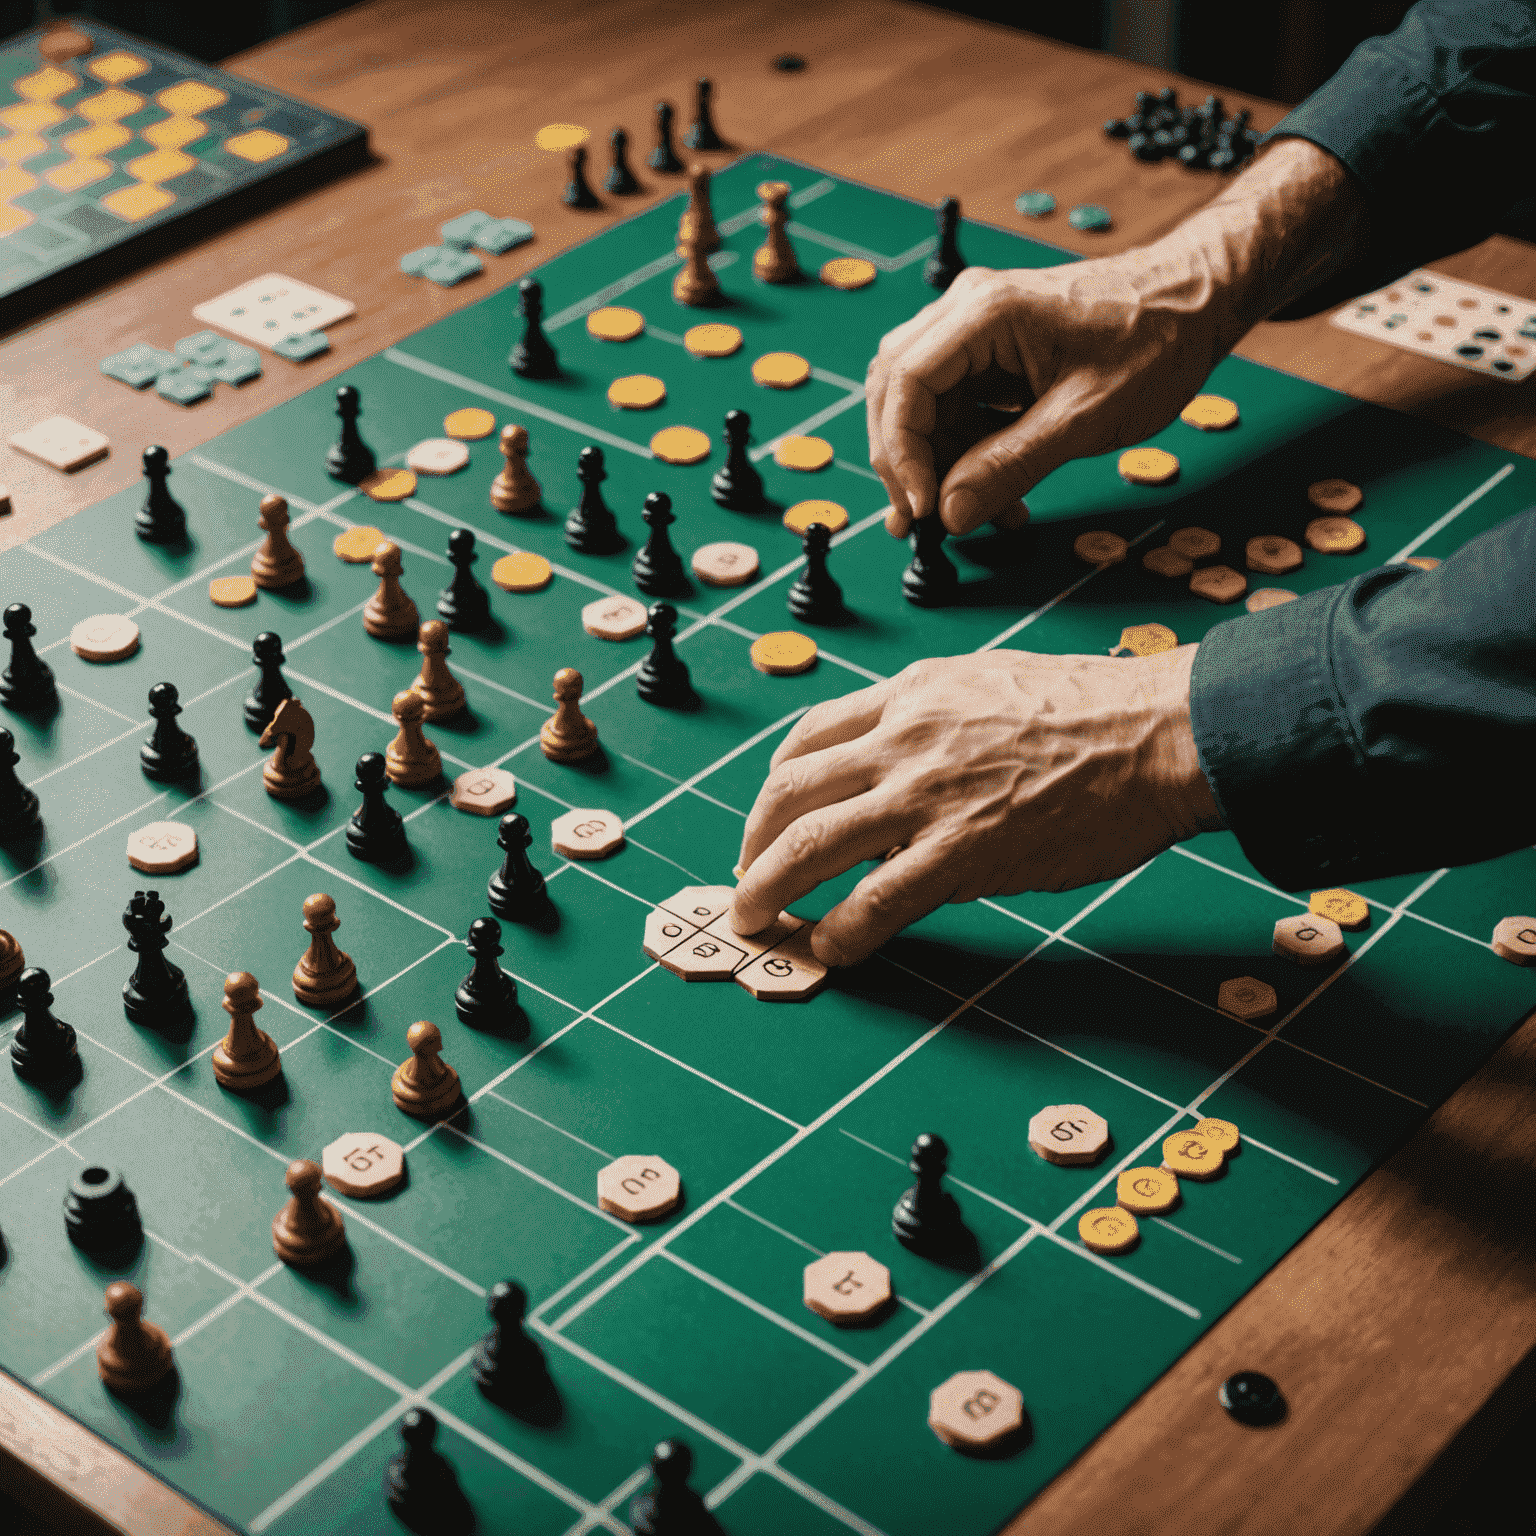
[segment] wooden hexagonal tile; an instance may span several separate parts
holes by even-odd
[[[685,922],[668,911],[657,909],[648,914],[644,925],[643,952],[653,959],[660,960],[671,950],[698,931],[692,923]]]
[[[1103,1157],[1110,1144],[1109,1126],[1104,1118],[1082,1104],[1046,1106],[1035,1114],[1029,1122],[1028,1137],[1031,1148],[1044,1159],[1065,1166],[1092,1165]]]
[[[814,995],[826,982],[829,970],[814,954],[810,943],[815,925],[806,923],[776,948],[752,961],[736,974],[735,981],[760,1001],[802,1001]]]
[[[945,1444],[966,1451],[990,1451],[1023,1432],[1027,1421],[1021,1392],[989,1370],[959,1371],[931,1391],[928,1420],[929,1427]]]
[[[1245,562],[1249,570],[1260,574],[1271,575],[1284,574],[1301,568],[1304,562],[1304,555],[1301,547],[1292,540],[1278,535],[1259,535],[1248,540],[1245,549]]]
[[[731,925],[729,915],[721,916],[710,923],[705,931],[744,950],[749,959],[755,959],[778,947],[792,934],[803,926],[803,920],[782,911],[778,917],[766,928],[753,935],[738,934]]]
[[[1329,918],[1346,931],[1361,931],[1370,923],[1370,910],[1367,899],[1342,887],[1311,892],[1307,909],[1315,915]]]
[[[1302,967],[1315,967],[1331,964],[1344,958],[1348,951],[1339,925],[1326,917],[1305,913],[1281,919],[1275,923],[1272,952]]]
[[[1103,1255],[1116,1255],[1124,1253],[1135,1247],[1139,1241],[1139,1226],[1134,1215],[1128,1210],[1114,1206],[1091,1209],[1083,1212],[1078,1221],[1078,1236],[1090,1251]]]
[[[1178,1177],[1206,1181],[1216,1178],[1221,1172],[1225,1163],[1225,1149],[1214,1139],[1208,1138],[1198,1128],[1175,1133],[1165,1138],[1162,1144],[1163,1168]]]
[[[326,1181],[342,1194],[358,1198],[376,1197],[388,1193],[402,1182],[405,1172],[403,1148],[393,1140],[376,1132],[347,1133],[328,1144],[322,1152],[322,1169]]]
[[[670,1164],[655,1156],[627,1155],[618,1158],[599,1171],[597,1178],[599,1207],[603,1210],[633,1224],[658,1220],[676,1209],[682,1200],[680,1175]]]
[[[1189,591],[1214,603],[1223,604],[1234,602],[1246,593],[1248,585],[1246,577],[1229,566],[1218,564],[1196,570],[1189,580]]]
[[[1252,1021],[1273,1015],[1278,1009],[1278,998],[1273,986],[1255,978],[1243,976],[1226,980],[1220,986],[1218,993],[1218,1008],[1243,1021]]]
[[[662,908],[699,928],[705,927],[729,911],[735,892],[733,887],[721,885],[706,886],[687,886],[659,903]]]
[[[1527,966],[1536,964],[1536,918],[1521,916],[1510,916],[1501,920],[1494,928],[1491,941],[1494,952],[1502,958],[1515,964]]]
[[[1221,550],[1221,537],[1210,530],[1195,526],[1178,529],[1167,538],[1167,547],[1176,553],[1192,561],[1211,558]]]
[[[893,1295],[888,1268],[864,1252],[833,1251],[806,1265],[803,1276],[803,1296],[805,1305],[824,1319],[842,1325],[856,1324],[870,1319],[888,1305]]]
[[[136,829],[127,840],[127,857],[131,867],[144,873],[163,874],[180,872],[198,863],[199,847],[195,830],[188,825],[171,821],[156,821]]]
[[[745,951],[707,932],[696,931],[658,958],[663,966],[689,982],[728,981],[750,959]]]
[[[1179,1204],[1180,1194],[1177,1177],[1165,1169],[1150,1167],[1138,1167],[1124,1170],[1118,1175],[1116,1190],[1117,1205],[1137,1216],[1152,1216],[1165,1214]]]
[[[604,858],[624,845],[625,835],[622,819],[608,810],[576,808],[563,814],[551,822],[551,839],[553,852],[571,859],[593,860]]]

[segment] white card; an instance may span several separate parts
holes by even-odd
[[[355,304],[275,272],[250,281],[224,294],[194,306],[192,314],[206,324],[216,326],[249,341],[269,347],[287,336],[321,329],[355,313]]]
[[[25,455],[62,471],[74,471],[106,456],[110,448],[109,438],[97,431],[62,415],[55,415],[9,437],[10,445]]]
[[[1536,301],[1478,286],[1424,268],[1408,274],[1387,288],[1362,297],[1332,316],[1332,324],[1342,329],[1511,382],[1519,382],[1536,370]]]

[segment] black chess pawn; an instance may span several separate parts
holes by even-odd
[[[38,656],[32,642],[37,631],[31,620],[31,611],[25,604],[14,603],[5,608],[3,616],[3,636],[11,642],[10,660],[0,677],[0,700],[13,709],[28,710],[52,704],[57,698],[54,675],[49,665]]]
[[[727,412],[724,421],[724,439],[728,448],[725,463],[712,479],[710,488],[712,499],[720,506],[730,510],[753,512],[764,508],[763,480],[751,460],[748,448],[751,430],[751,420],[747,412],[734,408]]]
[[[436,613],[455,632],[472,632],[486,627],[490,619],[489,595],[475,578],[471,568],[477,559],[474,533],[466,527],[452,530],[448,543],[448,557],[454,568],[454,574],[449,585],[440,592],[436,605]]]
[[[640,185],[629,167],[627,158],[628,146],[628,133],[621,127],[615,127],[610,134],[611,163],[603,182],[604,189],[612,195],[630,195],[641,191]]]
[[[601,484],[607,478],[603,450],[595,445],[587,445],[580,451],[576,473],[582,487],[578,504],[568,515],[564,525],[564,538],[569,546],[580,553],[600,555],[613,553],[622,548],[625,541],[619,532],[614,514],[607,506],[601,491]]]
[[[14,1071],[25,1080],[41,1084],[59,1082],[77,1076],[81,1070],[74,1028],[54,1017],[48,971],[34,967],[23,970],[16,983],[17,1000],[24,1013],[24,1021],[14,1034],[11,1044],[11,1060]]]
[[[63,1205],[67,1236],[77,1246],[93,1253],[118,1254],[136,1247],[142,1239],[142,1226],[135,1198],[118,1170],[100,1165],[88,1165],[71,1180]]]
[[[387,1502],[400,1523],[419,1536],[460,1536],[474,1527],[474,1516],[450,1463],[433,1447],[438,1428],[435,1416],[426,1408],[412,1408],[400,1420],[399,1433],[405,1448],[388,1462],[383,1481]]]
[[[461,1022],[472,1027],[504,1027],[517,1018],[517,989],[515,979],[499,967],[498,958],[503,952],[501,927],[493,918],[476,918],[470,925],[466,945],[474,966],[455,992],[455,1009]]]
[[[176,688],[168,682],[160,682],[151,688],[148,695],[149,711],[156,723],[153,733],[140,748],[141,768],[150,778],[160,781],[175,780],[195,770],[199,761],[196,741],[175,722],[181,711]]]
[[[568,156],[568,180],[561,200],[565,206],[575,209],[585,210],[601,208],[603,204],[588,184],[586,170],[587,149],[583,143],[571,147]]]
[[[361,408],[360,393],[354,385],[342,385],[336,389],[336,413],[341,421],[341,429],[337,440],[326,453],[325,468],[331,477],[348,484],[357,485],[376,469],[374,452],[361,438],[357,424]]]
[[[968,264],[958,249],[958,225],[960,214],[960,206],[957,198],[947,197],[937,205],[936,220],[938,231],[938,246],[925,263],[924,282],[941,291],[946,291]]]
[[[19,841],[35,836],[40,825],[39,801],[35,793],[22,784],[15,770],[20,758],[14,747],[14,736],[10,730],[0,727],[0,842]]]
[[[136,968],[123,988],[124,1011],[135,1024],[149,1024],[183,1016],[188,1003],[187,983],[183,971],[167,960],[164,954],[172,921],[156,891],[135,891],[121,921],[129,934],[128,948],[138,956]]]
[[[631,1527],[636,1536],[720,1536],[721,1528],[697,1492],[687,1486],[694,1465],[692,1454],[685,1442],[669,1438],[656,1446],[649,1461],[654,1480],[652,1487],[632,1501],[629,1510]]]
[[[478,1388],[488,1400],[511,1411],[526,1410],[546,1400],[553,1390],[544,1355],[538,1343],[526,1334],[524,1324],[528,1299],[523,1286],[504,1280],[493,1285],[486,1308],[494,1326],[474,1349],[471,1371]]]
[[[909,1166],[917,1181],[902,1194],[893,1211],[892,1226],[894,1234],[903,1245],[924,1256],[943,1260],[964,1251],[971,1239],[963,1221],[958,1203],[941,1184],[947,1168],[948,1147],[941,1137],[931,1133],[923,1133],[916,1138],[912,1148]]]
[[[705,77],[700,77],[696,84],[694,120],[682,137],[686,147],[699,151],[717,151],[727,147],[715,129],[712,119],[712,81]]]
[[[259,675],[244,703],[243,715],[246,726],[257,733],[264,731],[282,701],[293,694],[281,671],[285,659],[280,638],[275,632],[266,631],[257,635],[252,644],[252,661]]]
[[[947,532],[936,509],[932,514],[915,522],[910,537],[913,556],[902,577],[902,591],[907,600],[920,607],[942,606],[954,600],[959,586],[958,572],[944,551],[943,545]]]
[[[407,846],[403,820],[399,812],[386,803],[385,796],[389,784],[385,755],[371,751],[362,755],[356,762],[354,786],[362,793],[363,803],[349,820],[345,836],[348,849],[353,856],[365,861],[385,860],[403,853]]]
[[[692,589],[681,559],[671,544],[667,529],[676,519],[671,510],[671,499],[665,492],[652,492],[646,498],[641,516],[649,529],[648,538],[632,562],[632,577],[637,587],[648,595],[662,597],[689,594]]]
[[[142,540],[155,543],[175,543],[185,538],[186,523],[184,510],[169,492],[166,482],[171,472],[168,451],[163,446],[151,445],[144,450],[142,457],[143,476],[148,483],[146,498],[135,518],[135,531]]]
[[[665,174],[681,174],[685,168],[675,151],[672,141],[674,110],[670,102],[660,101],[655,104],[656,142],[645,163],[653,170]]]
[[[536,278],[526,277],[519,282],[520,312],[524,327],[522,338],[513,349],[508,360],[510,368],[521,377],[535,379],[549,379],[559,376],[558,355],[542,329],[543,307],[543,291],[541,283]]]
[[[675,653],[673,643],[677,628],[677,611],[669,604],[660,601],[650,608],[645,634],[652,640],[652,650],[640,667],[637,677],[637,693],[646,702],[667,706],[688,705],[694,698],[688,667]]]
[[[814,624],[830,624],[838,622],[844,614],[841,588],[828,571],[827,563],[832,531],[826,524],[810,523],[801,539],[806,565],[788,593],[787,606],[792,616],[804,622]]]
[[[549,910],[544,877],[532,864],[528,854],[532,839],[527,817],[513,811],[502,817],[498,825],[497,844],[504,854],[501,866],[490,878],[488,885],[489,906],[498,916],[513,922],[532,922]]]

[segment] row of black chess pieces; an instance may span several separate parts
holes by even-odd
[[[1125,119],[1110,119],[1103,125],[1108,136],[1125,139],[1133,156],[1148,163],[1174,157],[1189,168],[1230,172],[1250,159],[1263,135],[1249,126],[1251,114],[1246,108],[1227,119],[1220,98],[1210,94],[1199,106],[1179,105],[1174,87],[1166,87],[1156,93],[1137,91],[1133,113]]]

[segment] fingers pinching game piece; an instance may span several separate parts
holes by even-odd
[[[327,894],[318,893],[307,897],[303,905],[303,926],[310,936],[310,942],[297,964],[291,977],[295,998],[306,1006],[328,1008],[347,1000],[357,989],[356,967],[352,957],[338,947],[332,936],[340,926],[334,899]]]
[[[1091,1209],[1083,1212],[1078,1221],[1078,1233],[1081,1240],[1092,1252],[1107,1256],[1123,1254],[1136,1246],[1139,1241],[1139,1228],[1135,1216],[1129,1211],[1116,1206]]]
[[[1525,966],[1536,965],[1536,918],[1524,916],[1510,916],[1500,920],[1494,928],[1491,943],[1494,953],[1512,963]]]
[[[1190,577],[1189,586],[1190,591],[1214,603],[1227,604],[1235,601],[1247,592],[1247,579],[1240,573],[1227,565],[1213,565],[1195,571]]]
[[[889,1269],[866,1253],[858,1251],[832,1251],[806,1265],[803,1272],[803,1298],[805,1306],[826,1320],[843,1326],[856,1325],[870,1320],[883,1311],[893,1298]]]
[[[321,1196],[323,1173],[320,1164],[308,1159],[298,1159],[289,1164],[284,1179],[291,1196],[272,1222],[273,1248],[276,1256],[286,1264],[302,1267],[317,1265],[337,1255],[347,1245],[342,1215],[335,1205]]]
[[[1275,954],[1303,967],[1316,967],[1331,964],[1344,958],[1348,952],[1339,925],[1331,919],[1307,913],[1281,919],[1274,926],[1272,950]]]
[[[1074,540],[1073,549],[1077,558],[1088,564],[1100,567],[1107,567],[1124,561],[1128,551],[1127,541],[1119,535],[1107,530],[1096,530],[1083,533]]]
[[[128,1396],[145,1393],[160,1384],[174,1369],[174,1357],[169,1337],[162,1328],[142,1316],[143,1296],[137,1288],[125,1280],[117,1280],[107,1286],[104,1297],[104,1309],[112,1323],[95,1350],[100,1380],[112,1391]]]
[[[1304,562],[1303,550],[1292,540],[1274,535],[1263,535],[1248,539],[1245,549],[1245,562],[1248,569],[1258,574],[1273,575],[1285,574],[1300,568]]]
[[[453,808],[481,816],[499,816],[516,804],[517,791],[515,777],[504,769],[488,768],[469,770],[456,777],[450,796],[450,803]]]
[[[1361,931],[1370,923],[1370,908],[1366,899],[1353,892],[1339,888],[1314,891],[1309,897],[1308,910],[1315,915],[1331,919],[1346,931]]]
[[[1197,1129],[1173,1133],[1162,1142],[1163,1168],[1179,1178],[1188,1178],[1203,1182],[1216,1178],[1221,1172],[1225,1163],[1225,1151],[1216,1140],[1208,1139]]]
[[[601,1209],[626,1221],[637,1224],[658,1220],[674,1211],[682,1201],[681,1175],[669,1163],[657,1156],[632,1154],[619,1157],[600,1170],[597,1176],[598,1202]]]
[[[1118,1175],[1116,1189],[1117,1204],[1135,1216],[1154,1216],[1166,1214],[1179,1203],[1180,1193],[1176,1176],[1162,1168],[1139,1167],[1124,1170]]]
[[[394,1071],[391,1082],[392,1096],[397,1108],[419,1119],[439,1120],[455,1107],[463,1096],[457,1071],[441,1059],[442,1039],[438,1026],[428,1021],[417,1021],[407,1031],[407,1042],[412,1055]]]
[[[1111,1144],[1108,1121],[1081,1104],[1047,1105],[1029,1120],[1028,1138],[1031,1148],[1045,1160],[1064,1166],[1090,1166],[1102,1159]]]
[[[328,1144],[322,1151],[322,1169],[325,1181],[340,1193],[355,1198],[375,1198],[386,1194],[399,1186],[405,1175],[404,1151],[399,1144],[377,1132],[347,1133]]]
[[[603,859],[624,846],[625,837],[623,820],[610,810],[577,808],[563,814],[551,823],[551,840],[553,851],[566,858],[584,860]]]
[[[1217,1006],[1224,1012],[1246,1022],[1250,1022],[1273,1015],[1278,1010],[1278,998],[1274,988],[1267,983],[1250,977],[1239,977],[1223,981],[1218,990]]]
[[[134,621],[122,615],[95,615],[80,621],[72,627],[70,638],[71,651],[82,659],[94,663],[109,663],[128,658],[137,652],[140,642],[140,628]]]
[[[268,1084],[281,1073],[280,1051],[270,1036],[254,1023],[254,1013],[264,1006],[257,979],[249,972],[235,972],[225,978],[223,1007],[231,1019],[227,1034],[211,1055],[212,1070],[220,1086],[235,1091],[245,1091]]]
[[[1020,1391],[987,1369],[959,1371],[931,1391],[927,1424],[936,1436],[952,1448],[975,1453],[992,1451],[1023,1435],[1027,1419]]]
[[[197,864],[199,855],[198,840],[194,829],[182,823],[161,821],[147,824],[130,834],[127,844],[127,857],[131,867],[142,872],[160,875],[180,872]]]

